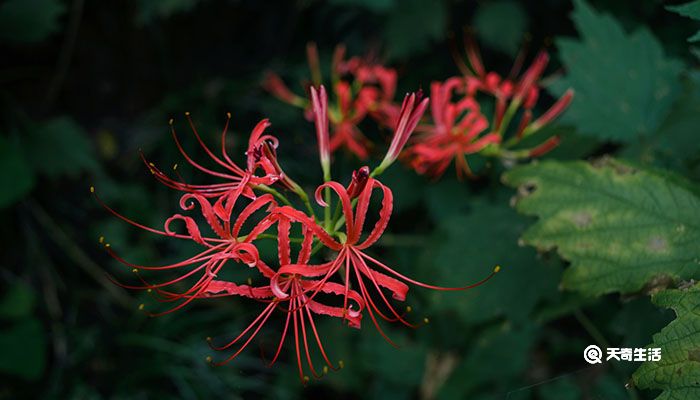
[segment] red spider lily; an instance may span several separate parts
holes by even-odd
[[[343,290],[343,286],[333,282],[323,282],[309,278],[324,275],[324,268],[315,270],[308,267],[313,239],[313,233],[304,226],[302,234],[303,238],[296,264],[291,264],[289,233],[292,221],[285,213],[277,208],[266,219],[277,223],[279,261],[285,270],[286,274],[275,273],[261,261],[263,274],[271,279],[268,286],[252,289],[258,292],[247,293],[248,287],[239,286],[231,282],[213,281],[209,284],[209,291],[214,292],[216,296],[242,295],[259,299],[268,303],[261,313],[235,338],[222,346],[211,346],[217,350],[225,350],[241,342],[238,350],[217,365],[225,364],[236,358],[250,343],[269,319],[276,308],[286,313],[284,327],[275,353],[268,365],[273,365],[279,357],[291,325],[293,329],[294,344],[299,375],[302,382],[307,382],[310,378],[304,374],[305,367],[302,358],[306,360],[306,365],[314,378],[319,378],[330,369],[334,370],[338,369],[329,359],[315,324],[314,314],[341,318],[349,323],[351,327],[360,328],[361,319],[364,306],[361,296],[356,292]],[[308,296],[311,291],[334,295],[346,295],[359,307],[356,311],[352,306],[342,308],[324,304]],[[315,367],[311,355],[308,330],[313,335],[313,339],[325,364],[319,373]],[[288,303],[286,309],[281,306],[284,302]]]
[[[174,215],[166,220],[163,231],[147,227],[123,216],[100,201],[107,210],[128,223],[157,234],[191,240],[203,246],[205,250],[183,261],[161,266],[145,266],[128,262],[114,252],[108,245],[107,250],[113,257],[134,270],[143,284],[138,286],[119,284],[127,288],[153,291],[161,302],[180,302],[166,311],[150,314],[154,316],[166,314],[182,308],[197,298],[208,297],[215,293],[210,285],[229,260],[245,264],[249,267],[256,267],[264,275],[271,276],[275,273],[260,260],[257,248],[251,243],[272,225],[273,221],[265,218],[257,222],[247,235],[240,235],[243,226],[255,212],[266,206],[276,206],[272,196],[267,193],[255,199],[242,210],[235,222],[231,224],[231,208],[217,210],[206,197],[196,193],[188,193],[182,196],[180,203],[183,210],[192,210],[198,205],[204,218],[217,237],[208,237],[203,235],[193,218],[179,214]],[[159,283],[150,283],[141,276],[140,271],[179,272],[179,277]],[[260,297],[262,288],[241,287],[239,295],[256,298]],[[174,221],[184,221],[187,233],[177,233],[170,227]],[[240,187],[229,202],[234,204],[242,192]],[[188,286],[187,290],[180,292],[174,291],[178,285]]]
[[[368,156],[371,143],[359,130],[358,125],[368,116],[379,118],[385,113],[384,109],[390,107],[396,88],[396,72],[367,59],[356,57],[345,60],[345,48],[339,45],[333,54],[331,86],[335,101],[329,114],[331,127],[329,148],[332,153],[342,147],[346,148],[358,157],[365,160]],[[308,119],[312,119],[313,104],[292,93],[275,73],[267,72],[262,86],[279,99],[290,104],[304,108]],[[317,86],[321,84],[321,75],[316,46],[312,43],[307,46],[307,53],[313,84]]]
[[[216,198],[223,199],[240,188],[246,197],[254,198],[253,188],[260,185],[270,185],[276,182],[280,182],[288,188],[293,188],[296,184],[282,172],[277,161],[275,150],[278,145],[278,139],[264,132],[271,125],[267,119],[261,120],[254,128],[250,136],[246,153],[246,162],[245,167],[240,167],[231,159],[226,150],[227,145],[226,138],[231,115],[227,113],[227,120],[221,135],[221,157],[217,156],[204,142],[198,132],[188,112],[186,114],[187,120],[199,144],[210,158],[224,170],[216,171],[206,167],[192,159],[184,149],[176,133],[172,119],[170,123],[172,135],[179,150],[188,163],[198,170],[223,181],[222,183],[203,185],[190,184],[185,182],[174,167],[176,178],[172,178],[159,169],[152,163],[148,162],[142,154],[142,158],[156,178],[168,187],[188,193],[196,193],[208,198]],[[264,175],[257,175],[258,170],[262,171]]]
[[[540,90],[539,82],[549,61],[549,55],[544,51],[540,51],[526,70],[520,74],[525,56],[524,50],[519,53],[508,77],[504,78],[494,72],[487,72],[483,64],[478,48],[473,40],[467,40],[466,52],[469,65],[465,64],[460,58],[456,57],[457,62],[467,82],[467,91],[469,96],[473,96],[478,92],[482,92],[492,95],[496,100],[494,116],[492,122],[492,130],[502,136],[506,133],[510,122],[520,108],[524,109],[515,132],[515,136],[509,145],[515,144],[525,137],[534,133],[560,115],[567,108],[573,97],[573,89],[567,90],[562,97],[539,118],[532,123],[532,110],[538,102]],[[548,145],[542,145],[537,148],[551,150],[555,141],[551,140]],[[523,154],[541,153],[533,150]]]
[[[411,165],[417,172],[435,177],[441,176],[454,159],[458,177],[471,175],[471,171],[465,155],[476,153],[484,149],[488,145],[500,142],[501,137],[497,134],[488,131],[488,120],[481,114],[479,105],[473,97],[467,96],[453,102],[454,95],[460,91],[464,94],[465,84],[463,79],[455,77],[449,79],[443,83],[434,81],[431,85],[431,112],[432,122],[419,125],[413,144],[405,153]]]
[[[375,170],[374,175],[380,174],[396,160],[414,131],[428,106],[429,98],[423,98],[422,90],[418,92],[409,94],[405,96],[395,124],[395,131],[389,148],[383,160]]]
[[[180,262],[162,266],[146,266],[130,263],[119,256],[107,245],[108,252],[116,259],[134,270],[143,284],[138,286],[118,284],[126,288],[147,290],[157,295],[160,302],[180,302],[166,311],[149,314],[155,316],[167,314],[180,309],[196,299],[217,297],[240,296],[257,300],[267,304],[259,316],[235,338],[222,346],[211,346],[217,350],[225,350],[240,343],[238,350],[217,365],[225,364],[236,358],[251,342],[268,320],[276,308],[282,309],[287,315],[278,348],[270,364],[274,364],[278,358],[292,321],[296,354],[300,377],[305,383],[309,379],[304,373],[303,356],[312,375],[317,378],[323,375],[314,366],[310,351],[308,330],[313,334],[313,338],[325,363],[322,372],[337,369],[328,357],[316,327],[313,314],[341,318],[352,327],[359,328],[364,304],[361,296],[355,291],[344,291],[342,285],[331,282],[320,282],[307,277],[322,275],[325,270],[321,269],[311,274],[306,271],[283,277],[261,260],[253,242],[273,225],[277,225],[279,265],[291,265],[289,234],[292,220],[279,212],[269,212],[277,206],[271,195],[266,194],[256,198],[239,213],[235,222],[231,223],[231,213],[225,214],[216,211],[207,198],[195,193],[186,193],[181,200],[181,207],[186,210],[193,210],[196,202],[200,207],[202,215],[217,237],[207,237],[202,234],[196,222],[191,217],[176,214],[166,220],[164,231],[146,227],[120,215],[104,204],[108,210],[122,219],[136,226],[159,234],[191,240],[207,248],[196,255]],[[218,279],[218,275],[230,260],[258,270],[264,278],[268,278],[268,284],[255,287],[250,282],[246,285]],[[307,294],[312,291],[347,296],[356,304],[358,308],[330,306],[311,299]],[[313,233],[304,226],[302,243],[296,264],[307,264],[310,258]],[[142,278],[140,271],[156,272],[181,272],[178,277],[164,282],[151,283]],[[267,215],[255,224],[247,234],[241,236],[241,229],[253,214],[268,207]],[[187,234],[175,233],[169,225],[178,220],[184,221]],[[183,284],[189,288],[179,292],[171,288]],[[287,302],[287,310],[281,308],[282,302]],[[232,203],[240,197],[239,189]],[[299,349],[302,342],[303,352]],[[226,267],[235,268],[235,264]]]
[[[371,177],[365,171],[353,175],[357,178],[346,188],[334,181],[326,182],[316,189],[316,201],[323,206],[328,206],[321,196],[323,190],[327,187],[338,195],[343,215],[345,231],[337,234],[341,241],[336,240],[306,215],[289,207],[278,207],[273,212],[284,213],[289,218],[302,223],[317,236],[323,245],[337,253],[333,261],[319,265],[283,265],[272,280],[274,287],[280,287],[278,297],[293,296],[295,294],[285,292],[285,288],[276,283],[285,277],[299,275],[316,277],[321,276],[309,298],[313,299],[316,293],[333,277],[338,276],[344,283],[344,299],[343,310],[350,310],[349,303],[352,299],[350,286],[352,281],[356,282],[362,301],[371,319],[382,336],[390,343],[394,344],[386,335],[379,324],[378,317],[386,321],[393,322],[397,321],[409,326],[415,326],[404,319],[403,315],[397,311],[385,295],[385,291],[389,292],[395,300],[404,301],[408,290],[407,282],[426,288],[438,290],[462,290],[478,286],[490,279],[497,271],[497,268],[485,279],[472,285],[456,288],[441,287],[427,284],[414,280],[389,267],[366,252],[382,235],[387,226],[393,208],[393,196],[391,190],[377,180]],[[379,189],[383,195],[379,218],[367,236],[363,238],[363,229],[370,203],[371,196],[375,189]],[[356,205],[353,210],[353,193],[359,193]],[[372,293],[376,293],[379,299],[374,299]],[[344,318],[349,319],[349,315]]]

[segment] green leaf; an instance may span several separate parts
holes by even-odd
[[[657,129],[668,113],[680,89],[678,78],[683,63],[666,58],[661,44],[647,29],[642,28],[631,34],[626,33],[619,22],[608,15],[598,13],[583,0],[576,0],[572,17],[581,37],[580,39],[560,38],[555,41],[567,72],[566,76],[553,84],[550,89],[559,96],[568,88],[573,88],[576,93],[574,100],[564,116],[562,121],[575,125],[579,133],[622,142],[632,142],[643,136],[649,136]]]
[[[442,37],[445,33],[447,21],[447,11],[444,1],[412,0],[405,0],[389,14],[384,33],[390,57],[395,58],[401,58],[417,54],[426,50],[433,41]]]
[[[46,361],[46,341],[43,328],[39,320],[34,318],[24,319],[8,328],[0,331],[0,353],[3,355],[0,358],[0,371],[30,380],[35,380],[41,377],[45,367]]]
[[[98,166],[94,156],[95,152],[89,139],[83,129],[68,117],[61,117],[49,121],[38,126],[30,133],[28,139],[31,150],[28,156],[37,172],[52,178],[64,175],[74,177],[84,170],[95,170]]]
[[[66,8],[60,0],[7,0],[0,5],[0,40],[13,43],[24,44],[36,43],[43,40],[60,29],[60,19]]]
[[[664,391],[656,400],[685,399],[696,399],[700,397],[700,283],[684,289],[665,290],[652,296],[652,301],[659,307],[672,308],[678,317],[653,337],[653,341],[648,347],[661,349],[661,360],[656,362],[648,361],[643,363],[633,375],[633,379],[636,385],[643,389],[660,389]]]
[[[556,249],[561,256],[572,263],[563,276],[563,287],[595,296],[618,291],[625,293],[636,292],[648,285],[650,289],[662,287],[674,280],[700,277],[700,247],[700,200],[691,185],[671,175],[636,169],[619,161],[605,158],[591,164],[584,162],[544,162],[520,167],[504,174],[504,183],[518,188],[517,210],[524,214],[539,216],[539,221],[524,233],[523,241],[544,250]]]
[[[528,25],[527,16],[522,6],[517,2],[506,0],[499,0],[485,3],[477,9],[473,22],[474,27],[478,36],[487,46],[513,56],[517,53]]]
[[[700,20],[700,0],[696,0],[684,4],[678,5],[667,6],[666,9],[672,11],[685,17],[691,18],[695,20]],[[700,41],[700,30],[696,34],[688,39],[689,42],[695,42]]]
[[[21,199],[33,188],[35,179],[34,175],[23,154],[21,147],[16,142],[11,142],[0,136],[0,185],[3,189],[0,192],[0,208],[9,206]]]
[[[518,239],[525,229],[528,222],[507,205],[507,199],[501,200],[500,205],[491,203],[484,198],[472,202],[471,212],[464,214],[454,214],[443,219],[431,245],[426,247],[420,269],[431,272],[422,280],[447,286],[462,286],[479,280],[489,274],[496,264],[503,269],[488,282],[476,288],[460,293],[437,291],[431,291],[432,308],[437,311],[456,313],[462,322],[469,324],[480,323],[503,316],[515,321],[526,319],[539,301],[555,296],[560,275],[559,268],[537,262],[534,249],[518,246]]]

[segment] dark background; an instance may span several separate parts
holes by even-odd
[[[518,238],[530,220],[517,215],[507,204],[513,192],[498,183],[499,166],[474,182],[458,182],[450,171],[436,183],[398,165],[383,179],[395,191],[395,212],[380,253],[395,266],[417,278],[448,286],[476,280],[497,263],[505,270],[487,285],[466,293],[434,293],[414,287],[410,301],[418,320],[428,315],[432,323],[415,331],[398,327],[388,330],[403,347],[394,350],[368,325],[356,333],[330,321],[322,326],[332,357],[344,360],[346,368],[304,388],[298,380],[290,346],[277,366],[266,368],[259,352],[275,339],[275,323],[236,362],[214,369],[204,361],[209,351],[205,337],[235,334],[257,314],[250,304],[238,299],[204,302],[163,318],[150,319],[136,309],[148,296],[116,287],[105,276],[128,277],[128,271],[103,252],[96,239],[102,235],[127,259],[151,265],[179,259],[193,251],[149,235],[112,218],[90,197],[88,188],[94,184],[104,199],[124,214],[156,226],[177,210],[176,196],[157,184],[137,157],[139,148],[161,165],[183,162],[169,136],[169,117],[194,150],[183,115],[189,110],[206,138],[214,142],[229,110],[239,147],[258,119],[269,117],[282,144],[280,151],[285,170],[309,190],[319,183],[313,128],[297,110],[277,101],[260,88],[265,70],[276,70],[298,94],[307,75],[305,43],[316,41],[325,66],[336,43],[346,43],[350,55],[373,53],[399,71],[399,93],[429,87],[430,82],[459,74],[450,54],[451,45],[461,49],[465,26],[481,41],[486,65],[506,74],[519,47],[548,48],[554,57],[548,73],[561,73],[552,38],[576,35],[569,1],[467,1],[381,0],[281,1],[185,0],[149,1],[18,0],[0,2],[0,170],[2,190],[0,332],[0,398],[307,398],[319,396],[341,398],[599,399],[652,398],[654,393],[624,390],[635,363],[591,367],[583,362],[580,350],[602,338],[616,345],[645,346],[673,314],[655,309],[647,297],[589,299],[557,289],[564,263],[554,254],[539,254],[532,248],[518,246]],[[696,65],[685,38],[695,32],[694,22],[664,10],[665,1],[592,1],[596,9],[613,14],[628,30],[648,25],[670,56]],[[571,133],[569,142],[550,157],[581,158],[608,153],[643,154],[616,144],[582,139]],[[341,183],[359,163],[349,155],[339,153],[334,167]],[[381,141],[382,133],[368,126],[369,135]]]

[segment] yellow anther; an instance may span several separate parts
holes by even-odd
[[[176,170],[178,166],[177,162],[176,164],[173,165],[173,170]]]
[[[90,186],[90,192],[93,193],[95,192],[95,190],[94,186]]]
[[[133,268],[132,271],[134,273],[138,273],[138,269],[137,268]]]
[[[309,376],[304,376],[303,379],[304,383],[308,383],[310,380]]]
[[[328,374],[329,370],[328,366],[323,366],[323,374]]]
[[[212,340],[212,338],[211,337],[207,337],[206,340],[207,342],[211,342]]]
[[[152,291],[152,290],[150,287],[148,290],[147,288],[147,293],[151,293]]]
[[[339,363],[339,368],[342,368],[340,369],[344,368],[344,362],[343,360],[339,360],[338,365]]]
[[[139,310],[143,310],[145,306],[143,303],[139,305],[138,308]]]
[[[169,125],[173,125],[174,120],[172,118],[170,119],[169,120]]]
[[[249,286],[252,285],[252,280],[249,276],[249,278],[247,278],[247,282]]]
[[[231,113],[229,112],[226,113],[227,117],[227,118],[231,118]]]
[[[430,318],[425,317],[423,320],[425,324],[428,324],[430,322],[429,319]]]
[[[496,265],[494,268],[493,272],[496,273],[497,273],[501,270],[501,266],[500,265]]]
[[[186,112],[185,113],[186,116],[190,116],[190,112],[188,111]]]
[[[148,165],[151,167],[155,167],[155,165],[151,162],[150,161]]]
[[[210,363],[212,362],[212,358],[211,356],[207,356],[206,358],[206,362]]]
[[[99,239],[99,243],[104,243],[104,236],[100,236]]]
[[[112,246],[108,243],[106,243],[105,246],[107,248],[108,248]]]
[[[412,312],[412,308],[411,306],[407,306],[406,308],[406,312],[410,312],[408,313]]]

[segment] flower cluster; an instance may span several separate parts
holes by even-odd
[[[94,196],[108,211],[132,225],[159,235],[195,242],[202,249],[197,254],[176,263],[156,266],[137,265],[122,258],[106,243],[107,252],[133,271],[139,283],[122,286],[148,291],[168,308],[150,315],[162,315],[181,309],[196,300],[217,297],[241,297],[253,300],[262,310],[240,334],[223,344],[210,343],[214,349],[231,352],[216,364],[225,364],[236,358],[254,339],[277,311],[282,313],[279,343],[269,365],[277,361],[287,339],[291,338],[300,379],[305,383],[311,376],[318,377],[343,365],[332,362],[317,328],[316,319],[322,316],[336,318],[353,328],[361,328],[362,318],[368,316],[381,335],[391,342],[379,323],[383,320],[414,326],[392,303],[406,299],[410,284],[437,290],[462,290],[480,285],[497,272],[497,267],[484,279],[470,286],[449,288],[430,285],[411,279],[372,255],[371,248],[376,245],[387,227],[393,208],[393,192],[376,177],[396,159],[428,107],[428,99],[416,94],[407,94],[399,110],[393,139],[385,158],[377,168],[362,167],[354,172],[346,186],[330,179],[330,156],[333,141],[328,122],[333,119],[324,86],[310,88],[309,112],[315,123],[321,163],[326,179],[314,192],[315,201],[324,209],[323,216],[318,215],[303,188],[283,172],[277,157],[278,139],[265,132],[271,123],[264,119],[253,129],[248,142],[244,165],[236,164],[227,152],[227,123],[222,133],[220,155],[207,146],[196,130],[188,113],[187,119],[198,142],[215,167],[207,166],[194,160],[181,144],[171,121],[172,135],[183,157],[194,168],[216,179],[217,183],[195,184],[185,182],[175,168],[170,176],[142,156],[144,162],[154,176],[165,185],[182,193],[179,202],[182,212],[167,218],[162,229],[150,227],[123,216],[102,202],[92,187]],[[258,244],[263,240],[275,240],[277,245],[275,262],[265,261]],[[364,80],[381,75],[365,66],[354,68],[352,59],[337,67],[352,69]],[[376,216],[368,217],[372,196],[381,195],[381,205]],[[255,271],[256,278],[239,279],[240,271]],[[320,368],[313,362],[312,349],[324,363]],[[314,255],[320,250],[327,256],[321,261]]]
[[[346,148],[360,159],[367,159],[372,142],[359,130],[358,125],[369,116],[381,121],[394,99],[397,81],[397,74],[395,70],[385,67],[368,57],[362,58],[357,56],[345,59],[345,46],[339,45],[335,50],[332,58],[330,87],[335,100],[328,112],[331,126],[330,139],[330,151],[334,152],[342,147]],[[277,74],[268,71],[263,84],[267,90],[282,101],[305,109],[307,118],[313,119],[310,102],[292,92]],[[312,85],[322,85],[322,77],[317,47],[311,42],[307,47],[307,53]]]
[[[416,172],[437,178],[441,176],[454,161],[458,177],[474,176],[466,156],[474,154],[510,161],[538,157],[554,149],[559,144],[560,136],[550,135],[525,146],[523,140],[532,136],[563,113],[573,99],[573,90],[568,90],[559,99],[537,118],[532,117],[541,92],[540,81],[549,61],[547,53],[542,51],[537,54],[529,67],[521,73],[526,52],[521,51],[509,75],[505,78],[495,72],[487,71],[474,41],[469,41],[466,49],[467,62],[457,58],[462,75],[434,82],[430,86],[431,103],[429,116],[420,122],[412,139],[407,143],[401,158]],[[396,71],[357,57],[343,61],[344,47],[337,47],[332,64],[332,78],[337,104],[330,113],[332,127],[331,152],[344,145],[363,160],[367,157],[370,143],[359,131],[357,124],[368,114],[382,125],[397,129],[401,107],[392,102],[396,85]],[[276,74],[268,73],[264,84],[267,89],[281,100],[310,110],[310,103],[293,94]],[[314,84],[320,83],[319,61],[315,46],[310,44],[308,54]],[[492,106],[493,111],[489,117],[484,112],[484,103]]]
[[[534,134],[561,114],[569,105],[573,97],[571,88],[545,112],[533,121],[533,110],[537,104],[541,88],[539,82],[550,59],[544,51],[538,53],[530,66],[520,75],[525,52],[519,55],[509,76],[504,78],[494,72],[487,72],[474,42],[467,45],[467,63],[459,62],[463,76],[449,78],[443,82],[432,82],[430,91],[432,99],[430,120],[419,125],[410,147],[405,151],[405,158],[415,171],[435,177],[441,176],[454,159],[458,177],[473,175],[466,156],[475,153],[512,160],[541,156],[557,146],[560,139],[556,134],[531,147],[514,149],[524,139]],[[488,119],[481,110],[479,95],[484,95],[493,99],[493,115]],[[512,126],[510,122],[519,117],[518,123]]]

